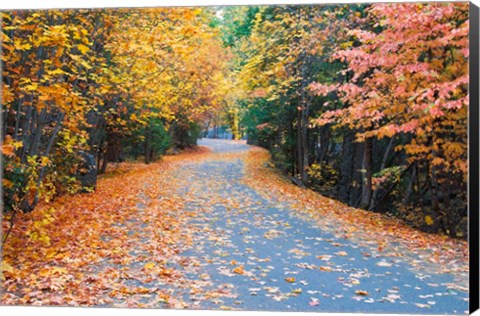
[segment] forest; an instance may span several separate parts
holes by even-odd
[[[31,212],[40,201],[51,201],[57,196],[93,189],[78,179],[85,173],[85,159],[94,160],[98,174],[104,173],[109,163],[141,159],[147,164],[163,156],[193,145],[212,128],[226,127],[233,139],[244,138],[269,150],[276,167],[298,185],[307,187],[352,206],[393,215],[425,231],[466,238],[468,71],[468,5],[463,3],[393,4],[300,6],[271,6],[184,8],[24,11],[2,12],[2,149],[4,204],[3,214],[7,218],[16,212]]]

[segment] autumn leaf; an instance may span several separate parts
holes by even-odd
[[[244,274],[245,272],[243,265],[239,266],[233,269],[233,272],[237,274]]]
[[[310,306],[316,306],[320,305],[319,300],[320,299],[315,298],[311,298],[311,301],[309,303]]]
[[[159,270],[159,275],[164,276],[171,276],[173,273],[173,269],[163,269],[163,268]]]
[[[382,261],[377,262],[376,265],[382,267],[391,267],[393,264],[382,260]]]
[[[430,226],[431,225],[435,224],[434,223],[433,218],[432,220],[431,216],[427,215],[426,217],[425,215],[425,223]]]
[[[155,263],[154,262],[150,262],[144,265],[145,270],[146,269],[149,270],[149,269],[153,269],[155,267]]]
[[[430,308],[430,305],[427,304],[415,303],[416,306],[422,308]]]
[[[5,272],[12,273],[14,272],[14,268],[4,260],[3,260],[1,265],[1,269],[2,273]]]
[[[90,49],[89,47],[82,44],[79,44],[77,47],[79,51],[83,54],[86,54]]]

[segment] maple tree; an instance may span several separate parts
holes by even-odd
[[[357,131],[356,138],[365,144],[366,159],[371,161],[372,143],[371,138],[388,138],[395,143],[395,150],[404,152],[407,165],[400,165],[402,173],[411,168],[411,181],[422,181],[426,187],[422,190],[412,185],[406,194],[429,194],[431,202],[430,211],[423,210],[426,220],[456,236],[456,227],[466,210],[461,204],[466,203],[467,155],[468,69],[468,7],[463,4],[407,4],[403,5],[375,5],[370,8],[363,24],[368,26],[361,29],[353,29],[348,32],[358,43],[351,48],[337,51],[334,57],[348,64],[344,72],[351,74],[349,79],[337,85],[313,84],[312,90],[324,95],[337,90],[343,103],[348,105],[324,113],[318,121],[319,125],[334,122]],[[369,192],[365,197],[364,206],[374,208],[377,201],[373,200],[371,162],[365,165]],[[385,174],[377,180],[381,182],[390,177]],[[452,199],[460,200],[460,204],[452,205]]]

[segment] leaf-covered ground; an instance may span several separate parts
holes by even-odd
[[[147,166],[125,164],[100,179],[97,192],[58,199],[53,205],[44,205],[33,213],[20,217],[5,248],[3,266],[2,304],[13,304],[218,309],[417,313],[464,313],[468,308],[468,255],[466,243],[419,232],[387,217],[352,208],[291,184],[270,168],[267,151],[237,141],[201,140],[201,149],[167,157],[163,161]]]

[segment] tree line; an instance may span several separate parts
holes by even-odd
[[[105,173],[108,163],[142,158],[146,164],[154,161],[171,148],[184,148],[195,144],[205,120],[222,110],[224,97],[220,88],[227,73],[226,62],[228,55],[219,38],[219,30],[213,23],[215,11],[209,8],[154,8],[150,9],[122,9],[7,11],[2,12],[2,124],[3,214],[32,211],[40,201],[50,201],[60,194],[71,193],[94,189],[79,181],[90,166],[84,160],[93,160],[95,172]]]
[[[244,89],[246,97],[240,101],[243,115],[242,125],[246,128],[250,142],[269,148],[277,166],[289,174],[295,183],[306,186],[353,206],[397,216],[415,226],[431,232],[439,232],[456,237],[467,237],[467,127],[468,101],[468,4],[460,3],[379,4],[229,8],[225,13],[237,17],[229,20],[226,33],[237,59],[235,69],[240,86]]]
[[[3,212],[11,216],[17,212],[31,212],[40,201],[50,201],[60,194],[91,190],[80,181],[93,161],[96,173],[106,172],[108,163],[131,159],[150,163],[173,148],[193,146],[198,138],[226,126],[235,140],[245,136],[249,142],[269,149],[275,165],[296,183],[353,206],[394,215],[419,228],[465,238],[467,221],[467,196],[468,34],[468,3],[387,3],[379,4],[125,9],[2,11],[2,158]]]

